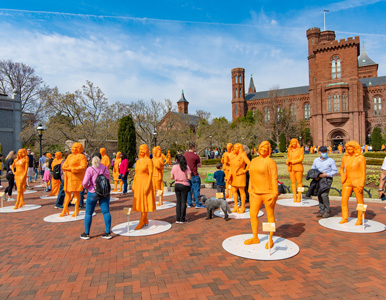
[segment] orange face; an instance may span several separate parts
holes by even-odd
[[[149,153],[149,149],[147,145],[144,144],[140,146],[139,149],[139,155],[138,153],[139,158],[144,158],[146,156],[150,156],[148,155]]]
[[[354,153],[354,149],[355,151],[354,147],[350,146],[348,146],[347,148],[346,146],[346,151],[347,151],[349,155],[353,155]]]
[[[233,145],[230,143],[228,143],[227,146],[227,152],[231,152],[233,148]]]
[[[83,148],[82,144],[78,143],[74,143],[71,148],[71,152],[74,154],[78,154],[83,152]]]
[[[121,152],[117,152],[116,157],[118,159],[122,158],[121,157]]]
[[[26,149],[19,149],[17,153],[17,158],[20,159],[24,157],[25,155],[24,154],[24,150]]]
[[[261,143],[258,150],[260,156],[264,158],[270,155],[270,146],[269,142],[265,141]]]
[[[298,142],[298,140],[296,139],[291,139],[290,144],[291,147],[293,148],[297,148]]]
[[[55,155],[56,160],[57,159],[61,159],[62,157],[62,153],[60,152],[56,152]]]
[[[103,156],[106,155],[106,149],[105,148],[101,148],[100,150],[100,154]]]
[[[237,156],[239,154],[242,146],[241,144],[235,144],[234,148],[234,152]]]

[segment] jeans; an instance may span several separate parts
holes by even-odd
[[[123,177],[122,175],[123,189],[123,194],[126,194],[128,189],[128,185],[127,180],[128,176],[127,172]]]
[[[6,188],[4,193],[7,194],[8,192],[8,196],[11,197],[12,195],[12,190],[14,186],[15,182],[14,184],[14,175],[12,174],[8,174],[7,172],[6,178],[8,182],[8,187]]]
[[[84,190],[80,192],[80,197],[79,206],[82,207],[84,206],[84,201],[85,189],[82,189]]]
[[[58,194],[57,199],[55,206],[59,206],[59,205],[63,206],[64,201],[65,197],[65,193],[63,189],[64,189],[64,181],[65,180],[61,179],[61,182]]]
[[[36,183],[38,175],[38,171],[35,167],[34,171],[35,175],[34,176],[34,180]]]
[[[186,221],[185,216],[186,218],[186,205],[188,192],[191,190],[190,186],[188,186],[181,184],[176,184],[175,186],[175,190],[177,201],[176,210],[176,214],[177,216],[176,221],[180,222],[184,222]]]
[[[191,178],[189,181],[191,189],[190,190],[188,193],[187,200],[188,206],[192,206],[193,201],[195,202],[196,206],[201,204],[198,198],[199,198],[200,194],[200,187],[201,183],[200,178],[197,174],[197,176],[191,176]],[[193,196],[193,200],[192,198]]]
[[[111,215],[109,211],[110,195],[106,198],[98,199],[97,195],[94,191],[94,193],[88,192],[87,195],[86,204],[85,219],[85,234],[89,234],[90,232],[91,225],[92,221],[92,215],[94,212],[97,203],[99,199],[99,202],[100,208],[104,218],[106,233],[110,233],[111,229]]]

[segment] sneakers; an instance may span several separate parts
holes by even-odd
[[[7,200],[8,202],[13,201],[14,201],[16,200],[12,198],[8,198]]]
[[[188,205],[187,208],[191,208],[195,206],[192,205]],[[386,208],[386,207],[385,206],[385,208]]]
[[[205,206],[201,204],[197,204],[199,205],[196,205],[196,209],[203,208],[205,208]]]
[[[188,223],[188,220],[184,220],[186,221],[176,221],[176,224],[183,224]]]
[[[55,205],[55,208],[58,209],[63,209],[63,206],[61,205]]]
[[[112,237],[110,233],[106,233],[101,236],[101,237],[105,239],[111,239]]]
[[[88,234],[82,233],[80,237],[81,239],[85,240],[89,240],[90,239],[90,235]]]
[[[324,213],[319,211],[316,215],[317,219],[318,218],[322,217],[323,214]]]
[[[324,212],[322,216],[322,218],[326,218],[330,217],[330,213],[328,212]]]

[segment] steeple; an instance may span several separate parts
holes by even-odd
[[[180,99],[178,102],[177,100],[178,110],[179,113],[188,114],[188,106],[189,102],[186,99],[184,95],[184,91],[182,89],[182,94]]]
[[[253,79],[253,75],[251,74],[250,82],[249,86],[248,93],[256,93],[256,90]]]
[[[363,40],[363,47],[362,52],[358,60],[358,63],[359,67],[373,65],[377,65],[367,54],[365,50],[365,45]]]

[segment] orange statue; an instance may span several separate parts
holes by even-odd
[[[340,169],[341,181],[343,185],[342,190],[342,201],[341,205],[342,211],[342,220],[338,223],[342,224],[348,222],[348,201],[353,189],[357,200],[357,203],[364,204],[363,195],[363,191],[365,183],[366,177],[366,160],[361,152],[361,148],[359,144],[354,141],[349,141],[345,146],[346,151],[343,157]],[[357,221],[355,225],[362,225],[362,211],[358,211],[358,216]]]
[[[167,157],[166,162],[166,164],[170,166],[171,164],[171,154],[169,149],[166,156]]]
[[[230,185],[230,183],[228,179],[230,175],[229,173],[230,171],[230,162],[233,156],[232,149],[233,151],[233,145],[230,143],[228,143],[227,146],[227,152],[224,153],[222,157],[221,162],[223,165],[223,170],[225,174],[226,184],[225,188],[226,190],[226,198],[230,198],[230,196],[231,196],[229,192],[228,185]]]
[[[369,149],[368,145],[365,145],[365,153],[368,153],[369,150],[368,147]]]
[[[147,226],[149,222],[147,216],[147,212],[152,212],[156,210],[155,197],[154,199],[152,176],[153,178],[153,163],[150,157],[148,145],[144,144],[139,147],[138,161],[136,161],[135,172],[134,180],[132,188],[134,195],[132,210],[135,211],[141,212],[141,217],[139,222],[135,230],[141,229],[143,226]]]
[[[246,173],[249,169],[250,161],[244,151],[242,144],[238,143],[234,145],[234,155],[230,161],[229,182],[230,180],[232,188],[232,193],[234,200],[234,207],[232,212],[245,213],[245,204],[246,196],[245,192],[246,180]],[[239,191],[242,205],[239,210],[238,203],[238,196],[237,191]]]
[[[119,192],[123,192],[122,191],[123,184],[121,179],[119,179],[120,172],[119,171],[119,164],[120,164],[122,159],[121,158],[121,152],[117,152],[115,162],[114,160],[113,174],[114,186],[114,190],[111,192],[117,192],[117,186],[119,181],[120,187],[120,188]]]
[[[107,155],[106,153],[106,149],[104,148],[100,148],[100,153],[102,157],[101,161],[101,165],[102,164],[108,168],[109,169],[111,165],[111,163],[110,159]]]
[[[328,148],[328,153],[332,153],[332,147],[330,145]]]
[[[381,151],[384,151],[385,149],[385,145],[383,144],[382,143]]]
[[[14,179],[16,184],[17,190],[17,198],[16,203],[14,207],[14,209],[22,208],[25,204],[24,199],[24,194],[26,182],[27,178],[28,164],[29,159],[28,158],[26,149],[19,149],[17,156],[12,165],[11,169],[14,174]],[[15,168],[16,166],[16,172],[15,170],[14,172]]]
[[[163,192],[164,188],[163,179],[163,173],[165,161],[163,157],[162,158],[162,154],[160,146],[158,146],[153,148],[153,160],[152,158],[154,170],[153,171],[153,184],[154,196],[156,200],[157,191],[160,191],[159,198],[159,200],[157,206],[159,206],[163,205]]]
[[[249,185],[250,215],[253,238],[244,241],[244,245],[256,244],[260,242],[258,236],[258,225],[259,227],[258,214],[260,209],[263,203],[264,203],[267,212],[268,222],[275,223],[275,219],[274,210],[278,195],[278,176],[276,163],[270,158],[271,148],[269,141],[263,141],[260,145],[258,150],[259,156],[252,160],[249,171],[250,177]],[[273,239],[272,241],[273,232],[270,232],[270,241],[271,249],[273,246]],[[269,242],[266,242],[265,248],[269,249]]]
[[[294,202],[301,202],[301,192],[297,193],[297,187],[303,187],[302,181],[304,168],[302,162],[304,158],[304,148],[300,146],[299,141],[295,138],[290,140],[290,145],[288,148],[288,157],[286,163],[288,166],[288,170],[290,177],[294,198]]]
[[[62,213],[58,216],[62,217],[69,214],[68,206],[71,199],[71,194],[76,200],[75,211],[72,217],[75,217],[79,215],[79,209],[80,193],[83,189],[82,183],[85,173],[87,166],[87,160],[84,154],[82,154],[83,150],[82,144],[78,143],[73,143],[71,150],[72,154],[69,155],[61,167],[64,172],[64,187],[65,197],[63,209]]]
[[[317,153],[319,153],[319,145],[317,148]]]
[[[58,195],[61,182],[61,181],[62,180],[58,179],[51,178],[52,182],[52,188],[51,193],[47,196],[56,196]],[[53,161],[51,165],[51,169],[53,170],[56,165],[61,164],[62,160],[62,153],[60,152],[56,152],[55,154],[55,158]]]
[[[343,148],[341,144],[339,144],[338,147],[338,151],[340,154],[343,153]]]
[[[311,146],[310,149],[310,154],[314,154],[315,150],[314,152],[315,146]]]

